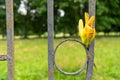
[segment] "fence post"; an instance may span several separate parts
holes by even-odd
[[[89,51],[87,51],[88,55],[88,63],[86,75],[86,80],[92,80],[92,76],[94,63],[94,39],[92,43],[91,43]],[[88,3],[89,7],[89,15],[91,16],[95,16],[95,10],[96,0],[89,0],[89,5]],[[95,28],[95,21],[93,25]]]
[[[48,9],[47,12],[48,10],[47,15],[48,20],[47,18],[48,24],[47,22],[48,26],[48,80],[54,80],[54,63],[53,59],[54,47],[54,12],[53,14],[54,10],[54,6],[53,8],[54,4],[54,0],[47,0],[47,8]]]
[[[8,80],[14,80],[14,44],[13,46],[14,41],[13,38],[14,40],[13,36],[14,32],[14,27],[13,29],[14,25],[13,14],[13,0],[6,0],[6,19],[7,33],[7,54],[8,68]]]

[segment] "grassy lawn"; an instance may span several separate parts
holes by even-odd
[[[47,39],[28,39],[22,40],[18,39],[16,40],[15,41],[15,80],[48,80],[48,62],[47,43]],[[93,80],[120,80],[120,57],[120,37],[97,37],[95,41],[95,63],[97,67],[97,69],[94,68],[93,76]],[[56,59],[57,65],[59,65],[61,69],[62,69],[69,72],[78,70],[84,63],[84,62],[86,58],[84,57],[86,57],[84,49],[77,43],[73,44],[69,43],[64,44],[66,45],[60,46],[56,54]],[[85,80],[85,77],[86,71],[84,68],[84,70],[81,74],[74,76],[67,76],[62,74],[55,69],[55,80]],[[0,80],[7,80],[7,62],[5,61],[1,61],[0,64]],[[6,53],[6,41],[4,40],[0,40],[0,53]],[[55,39],[55,46],[61,41],[64,39]]]

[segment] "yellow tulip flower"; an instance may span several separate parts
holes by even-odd
[[[78,28],[79,31],[79,35],[81,38],[82,43],[85,44],[86,47],[88,48],[93,39],[94,39],[95,35],[96,32],[94,26],[93,28],[94,19],[95,21],[95,16],[93,16],[89,18],[89,15],[86,11],[85,14],[85,27],[81,18],[79,21]]]

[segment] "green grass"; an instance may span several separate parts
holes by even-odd
[[[23,40],[17,39],[14,44],[15,44],[15,80],[48,80],[48,62],[47,39],[27,39]],[[119,77],[120,71],[120,37],[97,37],[95,41],[95,63],[97,67],[97,69],[94,68],[93,76],[93,80],[120,80],[120,75]],[[85,55],[86,57],[84,49],[77,43],[73,44],[69,43],[64,44],[66,45],[60,46],[56,54],[56,59],[57,65],[59,65],[61,69],[62,69],[69,72],[74,71],[75,71],[81,67],[83,65],[86,58],[85,59]],[[55,69],[55,80],[85,80],[86,69],[81,74],[74,76],[67,76],[62,74]],[[0,64],[0,80],[7,80],[7,62],[5,61],[1,61]],[[2,40],[0,40],[0,53],[6,53],[6,41]],[[55,46],[61,41],[64,39],[55,39]]]

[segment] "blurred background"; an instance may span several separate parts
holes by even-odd
[[[47,53],[48,48],[47,35],[48,35],[47,30],[47,0],[14,0],[14,24],[15,44],[14,42],[15,50],[15,80],[48,80],[48,51]],[[95,26],[97,34],[95,40],[95,63],[97,67],[97,69],[94,68],[93,76],[93,80],[120,80],[120,75],[119,77],[120,71],[120,21],[120,0],[96,0],[96,19],[95,23],[97,25]],[[78,35],[78,23],[79,19],[83,19],[84,21],[84,12],[88,12],[88,0],[54,0],[54,28],[55,32],[54,47],[60,42],[66,38],[75,38],[80,39]],[[56,61],[60,68],[66,71],[71,72],[78,70],[84,63],[86,58],[85,52],[83,47],[77,43],[64,43],[66,44],[62,46],[61,45],[56,54]],[[0,54],[6,54],[6,15],[5,0],[0,0],[0,50]],[[74,76],[68,76],[64,75],[59,72],[54,68],[55,70],[55,80],[85,80],[86,74],[86,70],[84,70],[81,74]],[[0,80],[7,80],[7,62],[0,62]]]
[[[14,25],[15,35],[19,35],[22,38],[28,38],[29,35],[35,35],[38,37],[45,37],[47,34],[47,0],[41,0],[43,1],[35,0],[15,0],[14,3]],[[77,36],[78,32],[77,28],[78,22],[78,21],[81,17],[83,20],[84,16],[84,12],[87,12],[88,10],[88,0],[71,0],[67,1],[63,0],[55,0],[54,3],[54,14],[55,36],[56,38],[57,34],[61,35],[62,37],[73,36]],[[113,1],[111,0],[97,0],[96,5],[96,29],[98,34],[102,34],[107,35],[111,34],[111,32],[115,34],[113,35],[118,35],[119,37],[120,33],[120,12],[119,7],[120,9],[120,1],[118,0]],[[5,6],[5,2],[4,0],[0,0],[0,33],[2,36],[4,38],[6,34],[6,15]]]

